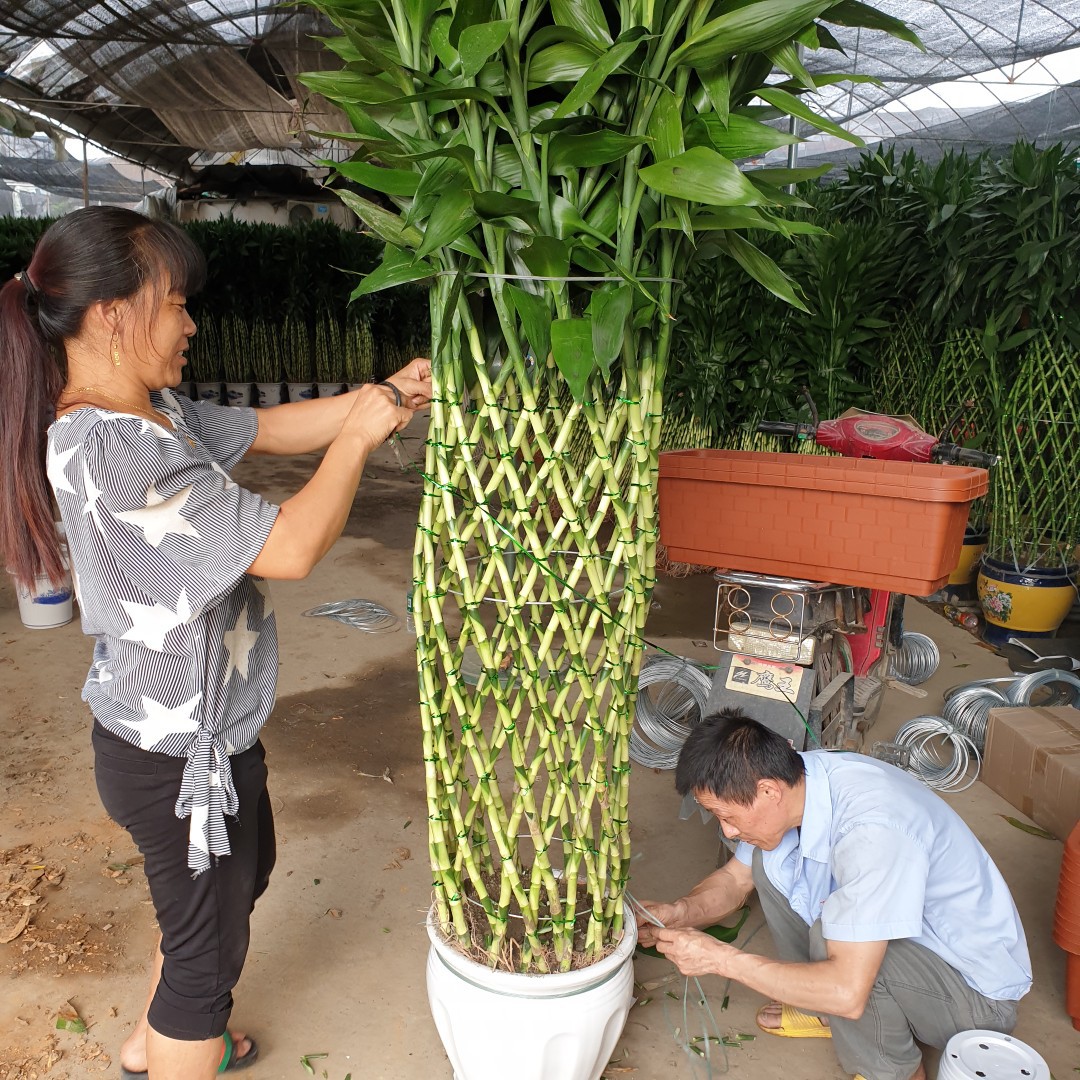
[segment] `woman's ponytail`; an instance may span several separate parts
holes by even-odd
[[[56,401],[63,386],[63,377],[53,350],[48,346],[37,322],[37,288],[25,280],[33,271],[24,271],[20,277],[11,279],[0,288],[0,558],[18,582],[29,587],[37,576],[44,574],[55,582],[63,581],[65,571],[53,516],[51,491],[46,474],[45,459],[46,429],[54,418]]]

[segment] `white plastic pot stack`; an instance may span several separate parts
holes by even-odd
[[[951,1038],[942,1054],[937,1080],[1051,1080],[1050,1070],[1044,1059],[1031,1047],[1009,1035],[987,1030],[973,1030],[959,1033]]]

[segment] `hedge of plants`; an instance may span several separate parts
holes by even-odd
[[[409,358],[428,349],[427,293],[415,285],[349,301],[361,275],[373,270],[382,255],[381,241],[321,221],[293,228],[223,219],[184,225],[206,255],[208,274],[206,288],[188,304],[200,329],[188,354],[191,378],[199,381],[268,382],[361,382],[391,374]],[[0,218],[0,272],[5,278],[24,268],[50,219]]]

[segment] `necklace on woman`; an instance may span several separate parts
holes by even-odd
[[[176,428],[170,419],[151,407],[148,409],[130,401],[111,394],[96,386],[89,385],[76,387],[62,392],[62,397],[69,397],[82,393],[93,393],[112,402],[125,406],[127,409],[160,425],[172,428]]]

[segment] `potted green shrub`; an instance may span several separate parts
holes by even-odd
[[[695,254],[724,253],[784,300],[800,304],[794,285],[742,231],[784,231],[785,185],[815,171],[743,173],[733,161],[776,145],[776,131],[760,120],[792,112],[829,131],[798,96],[813,85],[796,48],[829,40],[814,21],[830,19],[829,1],[761,0],[738,6],[688,0],[476,2],[316,2],[344,33],[327,43],[345,62],[344,70],[304,75],[305,84],[341,105],[355,130],[357,154],[338,171],[379,196],[341,195],[386,247],[381,263],[354,291],[354,297],[412,282],[429,282],[434,388],[413,582],[434,901],[430,914],[429,1001],[458,1078],[599,1077],[631,1002],[634,924],[623,898],[629,874],[628,741],[655,557],[657,456],[675,305]],[[861,4],[845,2],[832,15],[911,36],[902,25]],[[568,449],[581,437],[594,449],[582,468]],[[790,73],[782,85],[767,82],[775,66]]]
[[[349,390],[354,390],[364,383],[371,381],[374,375],[375,346],[370,321],[366,316],[350,315],[346,325],[344,346],[345,352],[345,377]]]
[[[194,400],[205,400],[217,404],[222,400],[222,371],[221,352],[219,343],[218,320],[210,314],[199,315],[197,332],[189,341],[186,352],[188,372],[195,385]]]
[[[225,381],[225,404],[232,406],[246,406],[250,404],[253,378],[251,340],[251,329],[248,321],[238,314],[227,314],[219,320],[219,345]]]

